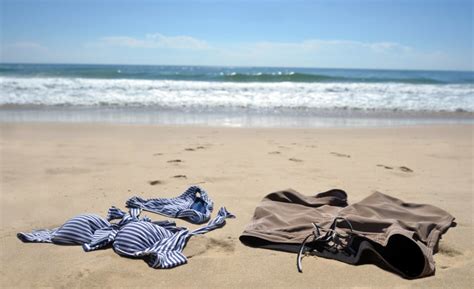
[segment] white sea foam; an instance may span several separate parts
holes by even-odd
[[[473,84],[422,84],[390,83],[292,83],[288,82],[270,83],[250,83],[154,80],[110,79],[62,78],[38,78],[0,77],[0,105],[10,104],[25,105],[35,104],[40,105],[76,105],[95,106],[99,105],[138,106],[191,107],[237,107],[262,108],[309,108],[328,109],[339,108],[376,110],[380,109],[416,111],[455,111],[461,109],[465,111],[474,112]]]

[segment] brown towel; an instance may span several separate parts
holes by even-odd
[[[313,246],[312,253],[319,256],[336,259],[351,264],[372,263],[401,275],[406,278],[417,278],[434,274],[435,266],[432,255],[437,252],[437,246],[442,234],[455,225],[453,216],[443,210],[431,205],[407,203],[387,195],[377,192],[357,203],[348,206],[347,195],[343,190],[332,190],[312,196],[305,196],[291,189],[268,194],[256,208],[253,218],[240,237],[241,242],[249,246],[293,252],[298,252],[304,239],[313,233],[314,228],[313,223],[319,227],[328,229],[336,217],[341,217],[348,221],[337,223],[337,230],[349,233],[350,241],[346,244],[348,248],[335,250],[309,243],[309,247]]]

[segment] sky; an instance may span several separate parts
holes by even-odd
[[[431,0],[385,1],[381,0],[273,1],[220,1],[82,0],[0,0],[0,62],[43,63],[132,64],[167,65],[266,66],[340,68],[407,69],[440,70],[473,70],[473,8],[473,0]]]

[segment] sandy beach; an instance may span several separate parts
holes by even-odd
[[[1,266],[0,273],[1,287],[46,287],[63,288],[86,287],[243,288],[468,288],[473,285],[473,125],[439,125],[379,128],[327,128],[309,129],[181,127],[177,126],[44,123],[0,123],[1,159]],[[308,195],[334,188],[344,189],[348,194],[350,203],[357,202],[376,190],[410,202],[427,203],[440,207],[456,217],[457,227],[450,229],[441,240],[439,253],[434,256],[437,269],[434,276],[416,280],[407,280],[372,265],[351,266],[332,260],[314,257],[304,258],[304,274],[297,273],[295,254],[250,248],[241,244],[238,238],[251,217],[258,202],[269,192],[291,188]],[[54,228],[73,216],[83,213],[95,213],[105,216],[109,207],[114,205],[124,209],[126,199],[135,195],[147,198],[176,196],[195,183],[207,191],[217,207],[224,206],[238,217],[228,220],[224,228],[191,239],[184,251],[189,260],[188,264],[169,270],[154,270],[142,261],[120,257],[110,249],[85,253],[80,246],[60,246],[48,244],[24,244],[15,237],[17,233],[42,228]],[[145,214],[154,220],[163,220],[167,218],[151,213]],[[177,224],[193,228],[198,227],[178,219]]]

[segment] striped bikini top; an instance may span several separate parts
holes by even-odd
[[[81,245],[86,252],[110,246],[120,255],[129,257],[142,258],[153,268],[172,268],[186,263],[187,259],[182,252],[189,238],[198,234],[204,234],[225,225],[225,219],[236,217],[223,207],[219,211],[216,217],[210,221],[207,225],[192,231],[182,227],[177,227],[174,221],[163,221],[153,222],[147,217],[140,217],[142,209],[138,207],[131,207],[127,213],[115,207],[110,207],[106,219],[94,214],[85,214],[77,216],[69,220],[60,227],[50,230],[46,229],[34,231],[30,233],[18,233],[17,237],[24,242],[36,242],[51,243],[63,245]],[[196,210],[193,216],[206,216],[206,212]],[[157,200],[171,200],[169,199],[153,199]],[[206,210],[210,209],[208,205]],[[210,208],[212,210],[212,202]]]
[[[180,218],[195,224],[201,224],[207,222],[210,218],[211,213],[213,210],[213,203],[206,191],[197,186],[192,186],[179,196],[174,198],[158,198],[146,200],[136,196],[131,198],[125,203],[128,208],[139,208],[151,212],[174,218]]]

